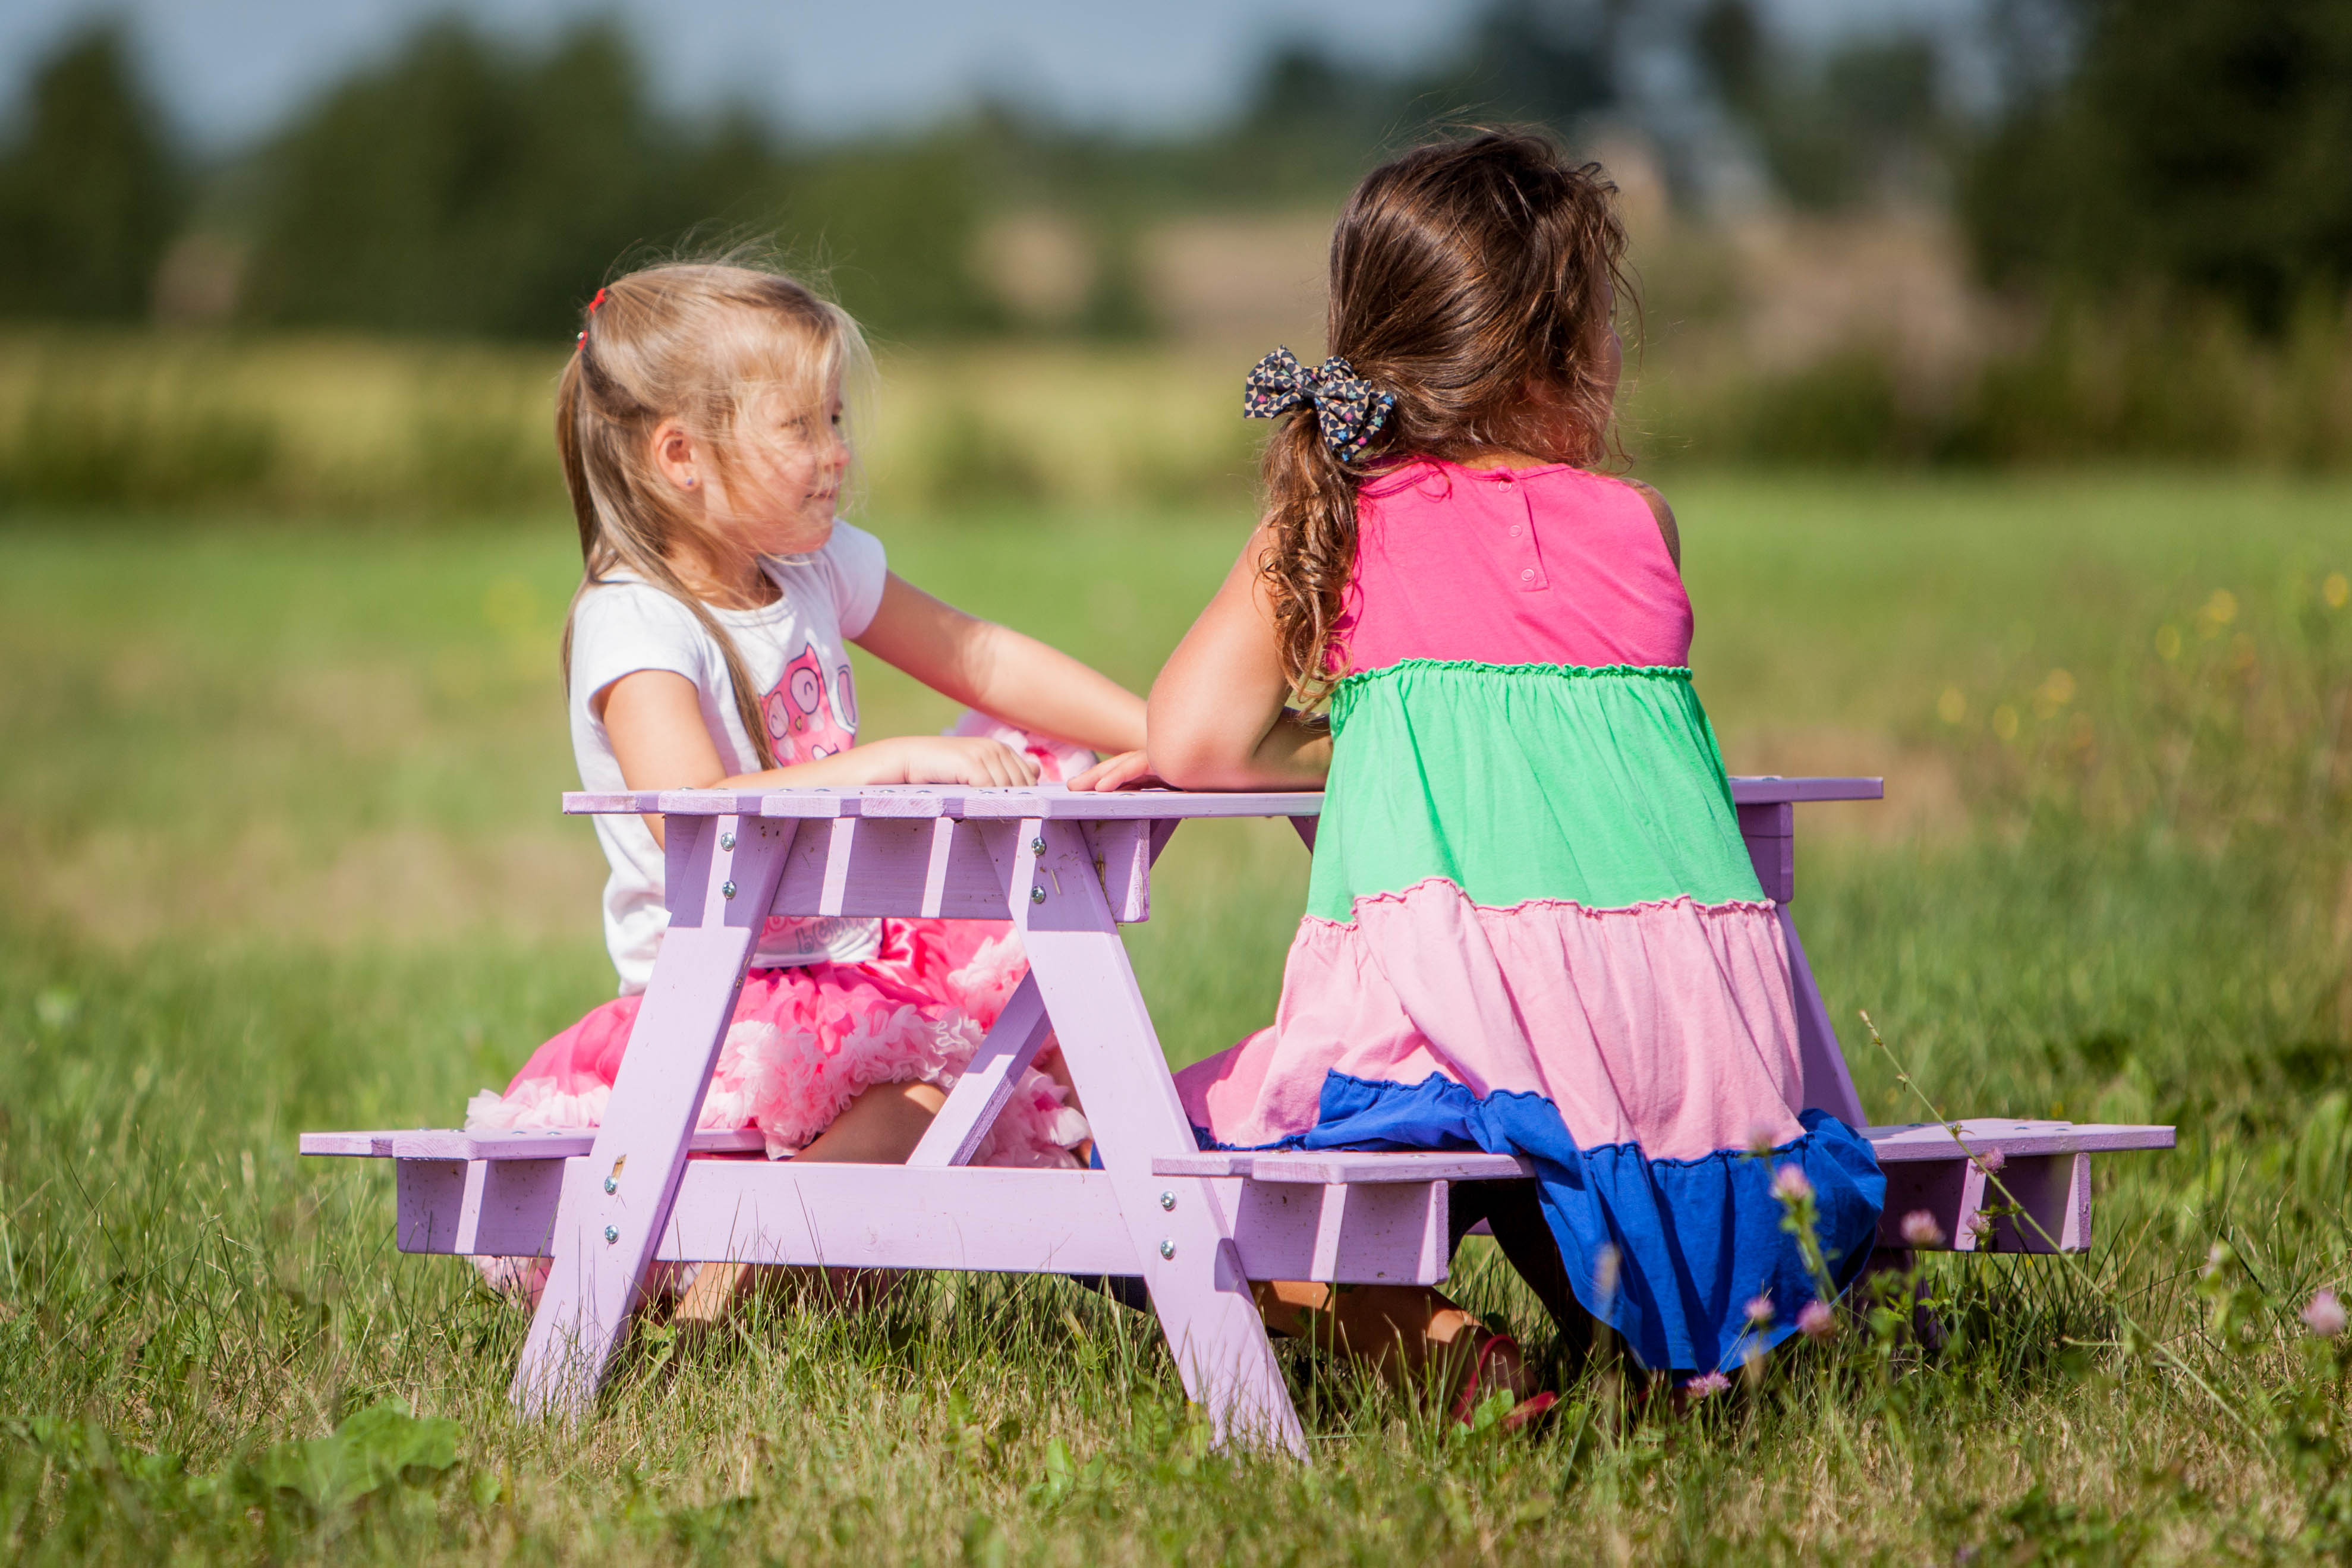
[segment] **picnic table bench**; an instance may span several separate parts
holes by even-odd
[[[1531,1176],[1527,1161],[1477,1152],[1216,1152],[1198,1149],[1118,930],[1149,918],[1151,866],[1183,820],[1287,817],[1311,849],[1321,795],[877,787],[567,794],[565,811],[664,816],[669,925],[602,1127],[575,1132],[358,1131],[302,1134],[302,1152],[392,1160],[404,1252],[553,1259],[510,1390],[524,1415],[576,1414],[591,1403],[621,1342],[649,1266],[667,1260],[1140,1276],[1191,1398],[1206,1407],[1220,1440],[1305,1452],[1304,1436],[1249,1290],[1252,1279],[1436,1284],[1449,1273],[1449,1185]],[[1032,965],[907,1163],[887,1166],[764,1160],[760,1133],[694,1131],[761,926],[769,914],[1013,919]],[[2172,1128],[1979,1119],[1866,1129],[1889,1181],[1880,1243],[1900,1247],[1903,1215],[1927,1209],[1952,1249],[2030,1252],[2088,1247],[2094,1153],[2172,1146]],[[1877,778],[1734,778],[1742,834],[1786,936],[1804,1072],[1804,1101],[1862,1129],[1866,1122],[1791,916],[1796,805],[1882,798]],[[1056,1037],[1097,1144],[1101,1170],[1015,1170],[967,1163],[1048,1033]],[[1988,1192],[1988,1164],[2014,1204]]]

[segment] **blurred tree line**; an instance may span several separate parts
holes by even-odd
[[[133,80],[121,27],[110,23],[68,40],[35,72],[20,124],[0,154],[0,310],[23,318],[137,319],[145,315],[157,263],[186,214],[187,173],[171,152],[160,117]]]
[[[1533,120],[1573,135],[1601,116],[1652,123],[1674,185],[1691,195],[1727,127],[1790,204],[1830,210],[1894,196],[1955,201],[1986,278],[1996,284],[2103,294],[2154,285],[2225,300],[2266,331],[2313,294],[2338,300],[2352,279],[2352,7],[2338,0],[1987,0],[1999,100],[1971,115],[1955,102],[1940,40],[1924,32],[1864,36],[1815,57],[1777,45],[1749,0],[1645,6],[1630,0],[1498,0],[1478,14],[1451,59],[1394,75],[1342,63],[1306,42],[1276,50],[1238,116],[1199,135],[1154,141],[1077,132],[1002,105],[925,132],[818,146],[792,141],[742,111],[693,123],[660,110],[618,26],[590,21],[534,53],[450,18],[425,24],[394,57],[329,87],[263,145],[206,169],[181,151],[134,72],[128,38],[110,21],[66,40],[37,69],[0,155],[0,312],[23,317],[136,320],[151,310],[159,268],[194,219],[236,242],[235,314],[247,322],[534,338],[559,335],[618,258],[779,235],[796,264],[828,272],[845,303],[887,334],[984,333],[1012,324],[970,262],[976,228],[1007,203],[1045,200],[1081,216],[1106,258],[1077,328],[1118,333],[1148,326],[1120,248],[1139,224],[1171,210],[1330,199],[1383,149],[1442,122]],[[1628,60],[1666,54],[1685,61],[1679,103],[1641,89]]]
[[[696,120],[661,107],[623,29],[593,20],[532,48],[447,17],[421,26],[395,53],[329,85],[258,145],[205,161],[185,150],[137,75],[132,40],[113,22],[67,37],[37,67],[0,141],[0,318],[131,322],[160,319],[562,344],[587,297],[616,268],[670,254],[768,242],[886,338],[932,340],[1041,331],[1096,337],[1146,337],[1158,327],[1139,258],[1153,228],[1184,214],[1289,213],[1332,203],[1382,153],[1440,126],[1532,121],[1583,144],[1627,132],[1652,149],[1685,236],[1743,212],[1948,214],[1982,285],[2015,303],[2008,336],[1927,397],[1898,344],[1862,342],[1792,370],[1738,371],[1714,387],[1658,378],[1678,438],[1710,455],[1769,460],[1996,460],[2192,452],[2315,464],[2352,459],[2352,5],[2343,0],[1981,0],[1973,27],[1865,33],[1808,50],[1775,35],[1755,0],[1488,0],[1449,53],[1388,72],[1344,60],[1307,39],[1274,48],[1229,120],[1181,137],[1080,130],[1001,100],[921,130],[822,142],[784,133],[743,109]],[[1043,318],[1006,294],[982,259],[992,224],[1051,212],[1089,251],[1076,304]]]
[[[2279,332],[2295,308],[2316,300],[2336,310],[2352,278],[2352,7],[2338,0],[2006,0],[1999,14],[2010,101],[1968,165],[1961,208],[1985,271],[1994,279],[2106,292],[2155,284],[2228,300],[2263,331]],[[2042,61],[2069,60],[2073,68],[2053,72]]]

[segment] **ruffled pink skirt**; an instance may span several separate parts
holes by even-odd
[[[885,919],[877,953],[869,962],[752,970],[745,980],[698,1122],[700,1130],[759,1130],[771,1157],[786,1156],[814,1142],[857,1094],[878,1084],[922,1082],[950,1090],[1027,967],[1010,922]],[[467,1130],[553,1130],[599,1126],[643,999],[634,994],[605,1003],[535,1050],[503,1094],[484,1090],[467,1107]],[[1027,1069],[974,1157],[979,1163],[1045,1167],[1072,1165],[1088,1130],[1065,1086],[1034,1066]]]
[[[1028,969],[1011,921],[883,919],[877,954],[867,962],[751,970],[742,987],[697,1126],[703,1131],[759,1130],[770,1158],[783,1158],[809,1145],[864,1090],[881,1084],[924,1082],[950,1091]],[[644,998],[629,994],[604,1004],[536,1049],[502,1094],[484,1089],[467,1106],[467,1130],[566,1130],[599,1127]],[[1038,1167],[1073,1166],[1090,1132],[1066,1086],[1034,1064],[1023,1075],[973,1157],[976,1163]],[[1045,779],[1062,779],[1093,760],[1091,752],[1022,732],[979,713],[967,713],[949,733],[993,737],[1035,758]],[[549,1267],[545,1259],[485,1258],[477,1261],[491,1284],[535,1296]],[[693,1270],[657,1269],[650,1289],[678,1289]],[[1051,1067],[1058,1058],[1050,1040],[1036,1060]]]

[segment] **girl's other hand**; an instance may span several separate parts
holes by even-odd
[[[781,787],[854,787],[865,784],[933,784],[1024,788],[1037,783],[1040,769],[1034,759],[992,738],[963,736],[898,737],[851,747],[842,752],[757,773],[729,775],[701,714],[696,688],[686,677],[667,670],[641,670],[623,677],[591,698],[593,710],[599,706],[625,783],[630,790],[725,789],[757,790]],[[656,814],[644,818],[656,843],[665,842],[665,817]]]
[[[1069,778],[1066,784],[1072,791],[1110,791],[1163,784],[1152,771],[1147,752],[1139,749],[1108,757]]]
[[[877,768],[865,782],[879,784],[955,784],[985,787],[1024,787],[1036,784],[1040,771],[1035,760],[992,739],[960,736],[913,736],[892,738],[853,748],[846,755],[856,759],[862,752]]]

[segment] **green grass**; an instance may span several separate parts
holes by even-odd
[[[2091,1257],[1938,1264],[1955,1341],[1941,1357],[1879,1356],[1857,1331],[1694,1417],[1618,1420],[1598,1384],[1543,1440],[1456,1437],[1416,1404],[1299,1362],[1316,1466],[1210,1456],[1149,1323],[1063,1281],[940,1277],[857,1315],[777,1302],[715,1347],[641,1338],[594,1418],[576,1433],[516,1425],[502,1400],[524,1321],[456,1263],[394,1254],[384,1173],[293,1156],[302,1128],[443,1123],[611,987],[596,931],[593,839],[551,809],[569,771],[551,647],[573,569],[561,521],[328,529],[16,517],[1,534],[0,992],[0,1551],[28,1560],[1003,1561],[1635,1560],[2146,1561],[2323,1558],[2345,1542],[2344,1383],[2292,1316],[2316,1287],[2347,1289],[2352,1111],[2352,609],[2330,605],[2329,574],[2352,571],[2344,487],[2126,474],[2056,480],[1846,481],[1694,477],[1675,488],[1699,617],[1698,679],[1735,768],[1888,773],[1894,799],[1811,813],[1796,909],[1837,1017],[1866,1006],[1924,1088],[1952,1111],[2179,1121],[2179,1152],[2107,1162]],[[1246,520],[1198,512],[878,522],[902,572],[962,604],[1046,635],[1139,686],[1223,571]],[[1269,1015],[1306,864],[1284,829],[1189,827],[1165,861],[1153,921],[1129,938],[1171,1057],[1214,1050]],[[870,734],[944,723],[946,705],[887,671],[862,670]],[[1471,1303],[1538,1331],[1532,1300],[1475,1243],[1456,1279]],[[1855,1026],[1848,1047],[1874,1116],[1913,1115]],[[294,1448],[394,1398],[422,1420],[370,1416],[336,1446]]]

